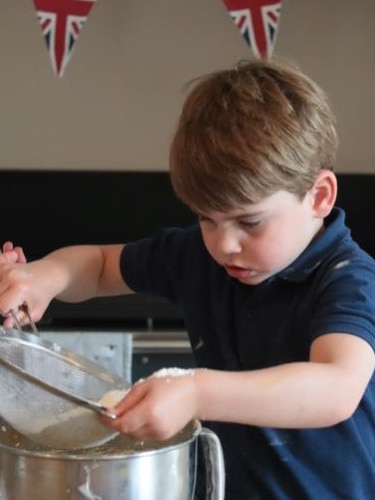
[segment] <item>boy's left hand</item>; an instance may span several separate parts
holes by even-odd
[[[150,377],[135,384],[129,393],[111,411],[118,415],[117,419],[113,421],[105,420],[106,424],[118,431],[126,434],[138,440],[165,440],[170,438],[186,426],[192,419],[197,418],[197,402],[196,385],[194,379],[194,370],[191,374],[175,376]]]

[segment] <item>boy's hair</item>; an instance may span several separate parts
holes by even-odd
[[[302,197],[313,184],[320,169],[333,169],[337,148],[335,121],[326,96],[322,89],[292,64],[273,61],[256,60],[252,61],[241,61],[232,69],[212,73],[194,81],[195,85],[185,101],[170,151],[170,166],[171,180],[177,196],[195,211],[215,210],[220,211],[232,209],[239,205],[255,203],[281,189],[294,193]]]

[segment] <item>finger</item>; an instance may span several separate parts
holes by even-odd
[[[131,391],[113,408],[109,410],[117,416],[117,418],[107,423],[113,428],[120,432],[132,435],[147,423],[147,404],[145,404],[146,392],[142,390],[137,390],[133,387]]]
[[[146,428],[148,424],[147,421],[144,421],[144,415],[142,411],[139,407],[136,407],[122,414],[116,419],[109,422],[110,427],[121,433],[137,437],[142,436],[142,429]]]
[[[129,413],[139,408],[139,406],[142,400],[137,398],[126,396],[123,400],[119,402],[116,406],[111,409],[109,409],[110,412],[116,415],[116,420],[114,420],[114,422],[118,421],[118,419],[123,417],[129,415]]]
[[[2,252],[1,251],[0,258],[1,256],[0,262],[3,263],[17,263],[19,258],[19,256],[17,252],[13,250],[8,250],[10,251]]]
[[[17,262],[20,263],[26,263],[27,261],[24,253],[22,248],[17,246],[17,247],[14,248],[14,251],[16,252],[18,259],[17,257]]]
[[[8,241],[3,244],[3,250],[2,248],[3,253],[13,252],[14,251],[16,253],[17,257],[17,262],[22,263],[27,263],[26,258],[24,253],[22,247],[18,246],[14,247],[13,243],[9,241]]]
[[[6,316],[3,322],[3,326],[7,328],[13,328],[14,326],[14,322],[12,317],[10,316]]]
[[[13,250],[13,243],[9,241],[8,241],[3,244],[3,252],[13,251],[11,250]]]
[[[12,242],[8,241],[4,243],[3,248],[3,252],[5,253],[15,251],[18,257],[17,261],[21,263],[26,263],[26,258],[24,253],[22,247],[18,246],[14,246]]]
[[[167,416],[164,416],[163,420],[158,419],[155,421],[152,417],[147,418],[147,409],[138,407],[128,412],[112,422],[110,426],[119,432],[130,436],[136,439],[149,440],[156,440],[158,441],[168,439],[174,435],[180,428],[180,426],[177,427],[170,422],[168,420]]]
[[[4,317],[3,326],[9,328],[20,330],[22,329],[22,323],[20,319],[18,317],[14,310],[11,310],[10,312],[4,315]]]

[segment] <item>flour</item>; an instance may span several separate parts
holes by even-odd
[[[108,409],[114,407],[117,403],[121,401],[129,391],[128,389],[124,390],[113,390],[108,392],[104,394],[100,400],[97,402]]]
[[[89,466],[85,465],[83,468],[86,474],[86,480],[83,484],[78,487],[78,490],[81,494],[85,498],[89,500],[103,500],[102,496],[99,496],[94,493],[93,492],[91,488],[91,468]],[[92,469],[96,469],[97,465],[93,465]]]
[[[63,450],[71,450],[102,445],[109,440],[115,437],[118,433],[101,423],[95,411],[77,405],[76,407],[64,413],[45,419],[39,419],[33,423],[33,428],[32,433],[28,433],[28,437],[38,443],[50,447]],[[195,370],[193,369],[175,368],[163,368],[150,375],[150,378],[165,378],[168,383],[175,377],[182,376],[194,376]],[[108,409],[113,407],[125,397],[129,389],[123,390],[115,390],[109,391],[102,396],[98,402],[100,404]]]
[[[170,368],[163,368],[151,374],[150,378],[174,377],[191,375],[192,376],[194,375],[195,371],[194,369],[185,369],[174,367]]]
[[[40,444],[56,448],[67,449],[75,449],[87,447],[96,446],[105,442],[114,437],[118,433],[101,423],[94,411],[80,406],[76,406],[71,410],[53,417],[38,421],[38,429],[27,436]],[[115,406],[126,394],[129,390],[113,390],[104,394],[98,403],[107,408]]]

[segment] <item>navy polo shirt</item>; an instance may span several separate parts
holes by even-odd
[[[162,229],[150,238],[126,244],[121,259],[121,270],[125,281],[135,292],[165,297],[180,307],[185,321],[197,366],[223,370],[251,370],[296,361],[308,361],[311,342],[320,335],[332,332],[344,332],[361,337],[375,349],[375,262],[352,239],[342,209],[335,208],[325,222],[325,229],[289,267],[257,286],[245,285],[230,277],[210,256],[204,246],[199,226]],[[358,408],[351,418],[335,426],[319,429],[277,429],[216,422],[205,422],[220,438],[224,451],[226,471],[226,500],[253,499],[369,500],[375,497],[375,380],[374,375]]]

